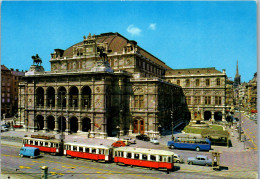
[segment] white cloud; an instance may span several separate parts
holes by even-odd
[[[156,23],[151,24],[149,25],[149,29],[154,30],[156,29]]]
[[[138,29],[140,28],[133,26],[135,25],[130,25],[129,27],[128,25],[127,32],[130,33],[132,35],[140,35],[141,31],[141,29]]]

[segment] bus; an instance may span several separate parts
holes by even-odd
[[[209,139],[205,138],[199,138],[201,139],[193,138],[177,137],[172,141],[168,141],[167,146],[171,149],[175,149],[173,148],[180,149],[189,149],[198,151],[203,150],[207,151],[211,150],[211,141]]]
[[[144,148],[124,147],[114,148],[113,154],[114,162],[118,164],[128,165],[133,166],[147,167],[151,169],[158,169],[167,170],[167,173],[173,169],[174,165],[174,152],[162,150],[150,149]]]
[[[87,159],[94,160],[100,162],[108,162],[112,161],[112,147],[109,146],[99,145],[81,144],[79,143],[64,143],[64,155],[66,155],[68,157],[82,158]]]
[[[34,147],[38,148],[41,152],[44,152],[55,155],[62,155],[63,151],[63,146],[60,140],[54,139],[43,139],[28,137],[24,137],[23,140],[23,147]]]

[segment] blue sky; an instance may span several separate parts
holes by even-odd
[[[256,2],[244,1],[239,2],[235,1],[202,2],[190,1],[185,2],[171,1],[135,2],[117,1],[100,2],[80,1],[76,2],[62,1],[53,2],[49,1],[43,2],[44,1],[35,2],[27,1],[21,2],[3,1],[1,9],[1,64],[5,65],[9,68],[24,70],[28,70],[32,64],[31,56],[37,53],[42,58],[44,67],[46,71],[50,71],[50,55],[56,48],[67,49],[72,45],[83,40],[83,35],[104,33],[109,32],[117,32],[129,39],[137,41],[138,45],[163,61],[173,69],[214,67],[219,70],[226,69],[227,76],[234,78],[236,71],[236,65],[237,59],[239,64],[239,72],[243,81],[248,81],[253,78],[253,74],[257,71],[257,59],[256,46],[257,42],[256,29]]]

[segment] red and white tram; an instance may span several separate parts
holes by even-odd
[[[74,143],[64,143],[64,155],[73,157],[89,159],[98,161],[103,162],[107,162],[112,161],[112,147],[108,146],[98,145],[93,145]]]
[[[29,137],[25,137],[24,139],[23,137],[23,146],[26,147],[34,147],[38,148],[41,152],[45,152],[57,155],[58,154],[62,154],[62,151],[63,147],[61,142],[59,141],[61,140],[53,139],[49,139],[51,140],[45,139],[33,138]]]
[[[120,147],[118,148],[114,148],[113,153],[114,162],[123,164],[127,165],[136,166],[146,167],[158,169],[166,169],[167,171],[168,172],[174,168],[173,160],[174,156],[174,152],[162,150],[149,149],[143,148],[124,147]]]

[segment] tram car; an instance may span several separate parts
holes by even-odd
[[[68,157],[72,157],[88,159],[93,160],[100,162],[111,162],[112,160],[112,147],[109,146],[99,145],[81,144],[77,143],[64,143],[64,155],[66,155]]]
[[[63,151],[63,146],[59,139],[44,139],[40,138],[24,137],[23,140],[23,147],[35,147],[39,149],[41,151],[39,152],[44,152],[49,153],[53,155],[62,155]]]
[[[167,174],[168,172],[174,169],[174,152],[162,150],[151,149],[141,148],[125,147],[122,147],[118,148],[114,148],[113,153],[113,159],[115,163],[133,166],[147,167],[151,169],[158,169],[167,170]]]

